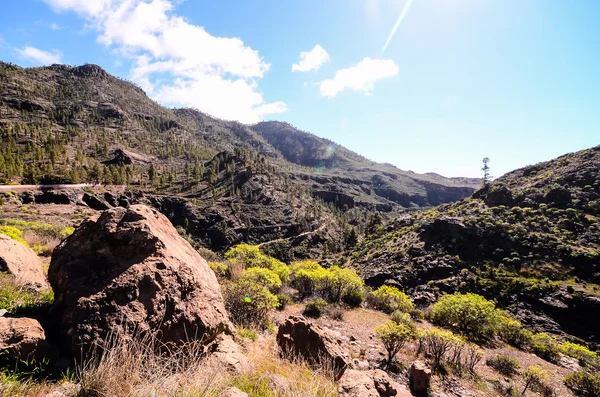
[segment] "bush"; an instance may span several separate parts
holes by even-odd
[[[253,330],[245,328],[239,328],[238,327],[237,332],[240,337],[249,339],[253,341],[255,341],[258,339],[258,335],[256,331],[257,330]]]
[[[531,342],[531,349],[533,353],[544,359],[549,361],[556,362],[558,358],[559,349],[557,340],[553,337],[545,333],[538,333],[533,335]]]
[[[277,310],[283,311],[286,307],[291,301],[291,297],[290,296],[286,294],[281,293],[277,295]]]
[[[396,310],[391,314],[390,319],[394,322],[400,324],[412,323],[411,316],[407,313],[403,312],[399,310]]]
[[[302,297],[313,296],[323,283],[327,275],[327,273],[325,269],[319,266],[319,268],[313,269],[300,269],[292,273],[292,286],[297,289]]]
[[[446,295],[440,298],[431,308],[431,320],[436,324],[455,328],[461,333],[471,338],[484,339],[492,337],[496,334],[500,320],[503,316],[502,312],[495,308],[495,304],[487,300],[482,296],[470,293],[466,294],[455,293],[451,295]]]
[[[338,303],[343,299],[354,303],[358,298],[358,306],[362,302],[364,284],[363,280],[358,276],[356,272],[350,269],[334,266],[326,270],[326,275],[324,281],[324,290],[330,302]]]
[[[320,318],[323,313],[324,308],[327,306],[327,302],[320,298],[319,298],[307,303],[304,310],[303,315],[314,318]]]
[[[389,366],[392,363],[395,356],[397,354],[407,341],[412,340],[416,338],[416,330],[415,325],[403,323],[398,323],[390,320],[385,323],[380,325],[375,328],[375,332],[382,342],[388,354],[387,361]]]
[[[247,244],[241,244],[229,249],[225,254],[226,259],[234,263],[242,264],[245,269],[258,267],[270,269],[278,275],[282,283],[286,283],[289,282],[290,270],[283,262],[264,254],[260,251],[259,247]]]
[[[276,296],[263,286],[247,280],[240,280],[235,282],[231,281],[224,284],[223,292],[226,308],[230,314],[231,319],[234,323],[246,326],[265,326],[267,318],[269,312],[277,308],[278,301]]]
[[[510,344],[516,347],[523,348],[530,345],[533,334],[531,331],[524,329],[519,321],[511,318],[507,315],[499,317],[498,332],[501,339]]]
[[[524,395],[527,390],[530,389],[541,394],[545,396],[551,396],[554,394],[551,388],[547,383],[548,375],[544,369],[534,366],[530,366],[523,372],[523,378],[525,382],[525,385],[521,395]]]
[[[392,313],[397,310],[409,313],[414,310],[414,304],[405,293],[394,287],[390,286],[384,285],[371,293],[368,298],[370,305],[374,307],[375,309],[383,311],[387,313]]]
[[[228,267],[226,264],[219,262],[208,262],[208,264],[211,269],[218,277],[226,277],[228,273]]]
[[[600,396],[600,374],[594,374],[584,371],[576,371],[578,372],[571,373],[566,376],[563,381],[566,386],[574,392],[577,396],[592,397]]]
[[[327,313],[330,318],[337,321],[344,321],[344,315],[345,311],[339,307],[335,307],[328,310],[327,309]]]
[[[450,362],[454,361],[450,355],[451,351],[457,351],[465,343],[463,339],[450,331],[434,328],[426,330],[421,336],[420,343],[420,348],[422,348],[426,354],[430,356],[435,370],[436,369],[440,368],[445,361]]]
[[[505,355],[498,355],[494,358],[487,359],[486,364],[497,371],[504,375],[504,376],[511,377],[516,374],[519,367],[520,367],[518,363],[515,359]]]
[[[12,226],[0,226],[0,234],[3,234],[16,241],[24,245],[25,246],[29,247],[29,246],[26,241],[22,238],[23,234],[23,232],[17,228]]]
[[[569,342],[564,342],[558,346],[559,351],[564,354],[571,357],[578,359],[581,365],[586,367],[590,367],[597,370],[600,369],[600,357],[597,353],[590,350],[586,347],[575,343]]]
[[[275,272],[269,269],[265,268],[260,268],[250,268],[244,271],[240,279],[241,280],[247,281],[252,283],[256,283],[266,288],[273,293],[277,293],[281,289],[282,285],[281,279],[279,277]]]

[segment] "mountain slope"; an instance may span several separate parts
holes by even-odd
[[[566,155],[551,161],[523,168],[507,174],[477,192],[471,197],[452,204],[445,204],[433,209],[398,218],[369,238],[354,255],[353,265],[359,269],[371,284],[396,283],[412,290],[414,295],[424,300],[432,300],[442,292],[471,291],[483,294],[513,311],[526,325],[558,334],[569,334],[591,341],[600,342],[600,321],[594,316],[589,316],[590,310],[600,310],[600,292],[597,285],[600,281],[600,146]]]

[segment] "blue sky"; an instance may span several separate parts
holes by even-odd
[[[166,106],[192,106],[219,117],[250,123],[270,119],[285,120],[302,129],[337,142],[376,161],[393,163],[401,169],[455,176],[481,176],[481,158],[490,157],[493,176],[569,152],[600,144],[600,12],[600,2],[593,0],[564,1],[532,0],[330,0],[277,1],[223,0],[213,2],[193,0],[23,0],[6,2],[0,15],[0,59],[28,67],[56,62],[71,64],[97,63],[113,74],[135,81],[153,98]],[[408,2],[410,6],[384,53],[382,48]]]

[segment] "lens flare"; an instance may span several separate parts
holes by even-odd
[[[404,18],[407,14],[414,0],[408,0],[404,7],[391,32],[388,37],[386,42],[382,50],[382,54],[385,51],[391,40],[394,36]]]

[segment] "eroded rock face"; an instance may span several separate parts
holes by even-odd
[[[293,357],[300,357],[312,365],[318,365],[332,370],[335,379],[339,379],[344,373],[350,361],[348,356],[336,342],[326,334],[326,331],[308,321],[304,317],[298,316],[292,316],[279,326],[277,337],[277,342],[284,354]]]
[[[0,351],[7,356],[0,358],[3,360],[8,358],[25,360],[30,359],[40,360],[56,358],[56,352],[46,340],[46,337],[43,329],[37,320],[29,318],[0,317]]]
[[[201,339],[208,343],[221,333],[232,329],[226,313],[219,285],[207,262],[180,236],[165,216],[146,206],[137,205],[126,208],[114,208],[84,222],[75,232],[55,249],[49,269],[49,280],[57,298],[51,312],[60,322],[62,343],[74,354],[85,353],[92,343],[103,345],[109,335],[129,337],[135,333],[154,333],[160,341],[166,344]]]
[[[338,390],[340,397],[411,397],[412,395],[406,386],[400,384],[392,379],[383,371],[378,369],[371,371],[367,371],[349,370],[345,372],[343,376],[339,381]]]
[[[13,275],[19,283],[32,285],[37,288],[42,288],[48,286],[44,273],[42,262],[34,251],[18,242],[13,240],[7,236],[0,234],[0,272],[4,272]]]

